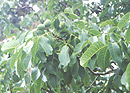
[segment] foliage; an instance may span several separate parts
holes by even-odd
[[[92,2],[91,4],[86,4],[81,0],[1,0],[0,3],[0,32],[1,30],[0,37],[0,90],[5,93],[9,91],[12,93],[20,92],[35,93],[72,93],[70,92],[83,93],[87,92],[94,93],[100,92],[107,93],[116,92],[118,93],[129,92],[130,86],[130,49],[129,45],[130,39],[130,28],[129,24],[130,20],[129,5],[129,0],[101,0],[101,3]]]

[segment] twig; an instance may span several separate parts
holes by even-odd
[[[44,88],[40,88],[43,90],[49,93],[53,93],[52,92]]]
[[[58,3],[60,4],[66,8],[66,5],[65,5],[60,2]]]
[[[114,70],[113,68],[112,70],[105,72],[96,72],[92,71],[89,67],[86,68],[94,75],[100,75],[98,76],[103,75],[104,75],[112,73]]]
[[[96,76],[95,80],[94,80],[90,86],[86,91],[87,92],[89,92],[93,86],[99,76],[100,75]]]
[[[52,34],[53,36],[60,40],[65,41],[60,37],[59,37],[53,33]]]

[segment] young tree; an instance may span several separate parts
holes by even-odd
[[[85,92],[95,93],[124,92],[129,92],[130,84],[130,75],[129,71],[130,67],[130,50],[129,45],[130,37],[129,16],[130,18],[129,7],[130,5],[129,0],[101,0],[101,3],[94,2],[85,4],[83,0],[14,0],[1,0],[0,3],[0,32],[0,41],[1,39],[0,48],[0,89],[2,92],[6,92],[10,91],[12,93],[22,92],[33,93],[69,93],[73,92],[80,93],[87,93]]]

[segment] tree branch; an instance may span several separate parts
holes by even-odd
[[[95,80],[94,80],[90,86],[86,91],[87,92],[89,92],[93,86],[99,76],[100,75],[96,76]]]
[[[113,72],[114,70],[113,68],[112,70],[105,72],[96,72],[92,71],[88,66],[87,69],[94,75],[99,75],[97,76],[109,74]]]

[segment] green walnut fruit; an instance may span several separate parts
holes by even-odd
[[[38,35],[46,34],[45,33],[45,31],[43,30],[39,30],[37,31]]]
[[[45,27],[47,27],[51,26],[51,20],[47,19],[44,23]]]
[[[45,25],[44,24],[40,24],[37,26],[38,30],[44,30],[45,29]]]
[[[65,23],[63,22],[61,22],[59,26],[62,30],[65,26]]]
[[[73,12],[72,8],[68,7],[66,8],[65,8],[64,12],[67,13],[68,13],[72,14]]]

